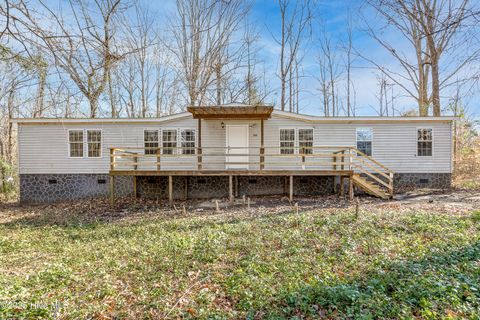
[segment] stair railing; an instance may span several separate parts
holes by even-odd
[[[350,162],[352,165],[352,171],[356,169],[359,173],[364,174],[369,177],[377,183],[386,188],[389,194],[393,196],[393,186],[394,172],[384,165],[376,160],[372,157],[367,155],[361,151],[354,147],[350,147]]]

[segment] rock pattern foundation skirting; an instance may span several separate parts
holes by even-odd
[[[20,202],[25,203],[47,203],[63,201],[70,201],[80,199],[109,196],[109,180],[110,178],[108,174],[20,174]],[[124,176],[115,178],[115,191],[117,196],[127,196],[133,194],[133,178]]]
[[[24,203],[47,203],[97,197],[104,197],[109,195],[109,174],[20,174],[20,201]],[[184,199],[221,198],[228,197],[229,183],[228,177],[215,176],[193,177],[173,176],[173,195],[175,199]],[[289,178],[284,176],[239,176],[234,178],[234,191],[236,196],[288,195],[289,191]],[[395,173],[394,178],[395,193],[418,188],[447,189],[451,187],[451,173]],[[294,196],[308,196],[333,194],[335,178],[326,176],[295,176],[294,181]],[[147,177],[137,177],[137,196],[154,199],[164,199],[168,197],[168,177],[162,176],[151,176]],[[133,177],[127,176],[115,176],[115,196],[121,197],[133,195]]]
[[[228,197],[229,185],[229,180],[227,176],[223,177],[216,176],[194,177],[189,177],[175,176],[172,181],[173,187],[173,195],[174,199],[188,199],[222,198]],[[234,191],[236,196],[244,196],[282,195],[289,193],[289,181],[287,177],[281,176],[261,176],[253,177],[239,176],[234,178]],[[294,177],[294,195],[316,195],[329,194],[333,193],[333,177]],[[137,177],[137,187],[138,195],[147,198],[166,198],[168,195],[168,177]]]
[[[394,173],[394,192],[397,193],[421,188],[432,189],[450,189],[451,187],[452,176],[451,173]]]

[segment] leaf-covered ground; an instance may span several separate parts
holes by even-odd
[[[480,318],[480,213],[477,201],[442,201],[439,195],[433,202],[427,198],[387,202],[362,200],[358,216],[348,202],[330,198],[300,201],[298,214],[285,203],[277,205],[282,200],[260,201],[249,210],[245,208],[228,209],[218,213],[187,208],[187,216],[178,205],[176,212],[154,203],[136,202],[124,198],[113,210],[102,200],[47,206],[0,205],[0,318],[122,319],[203,318],[227,319],[340,318]]]

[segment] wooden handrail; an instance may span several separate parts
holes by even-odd
[[[355,147],[351,147],[351,151],[352,150],[358,154],[359,154],[365,158],[369,159],[371,161],[377,165],[382,168],[386,171],[390,173],[390,172],[392,173],[394,172],[387,167],[376,160],[372,157],[367,155],[356,148]]]
[[[367,170],[360,166],[354,166],[357,168],[363,173],[365,174],[374,180],[378,183],[385,187],[389,189],[390,188],[390,184],[385,182],[376,176],[369,172]]]
[[[361,161],[363,165],[367,166],[368,167],[372,170],[384,177],[388,179],[389,179],[389,174],[386,173],[376,168],[372,165],[370,164],[360,157],[356,156],[355,159]]]
[[[345,158],[345,152],[349,147],[341,147],[336,150],[331,146],[293,148],[295,153],[291,154],[282,154],[280,147],[265,147],[266,152],[260,147],[239,148],[217,147],[187,148],[190,150],[202,150],[202,154],[183,154],[180,147],[166,147],[164,148],[160,147],[130,147],[126,148],[112,147],[110,149],[112,156],[110,160],[111,170],[140,170],[146,166],[156,166],[157,170],[166,169],[172,166],[191,166],[198,162],[199,155],[206,160],[201,160],[205,166],[212,165],[249,165],[260,166],[261,170],[265,169],[265,166],[274,167],[278,167],[279,171],[283,166],[287,168],[301,166],[302,170],[331,166],[335,164],[327,160],[332,158],[336,165],[341,166],[342,170],[347,166],[350,168],[351,163],[349,158]],[[236,149],[239,150],[245,150],[244,152],[234,153],[229,152]],[[246,157],[245,162],[235,157]],[[148,150],[152,150],[155,152],[144,153]],[[201,166],[197,170],[202,170]],[[165,153],[166,149],[170,151]]]
[[[275,165],[288,167],[291,166],[301,166],[306,164],[316,166],[331,166],[334,162],[317,162],[305,163],[301,161],[297,162],[275,162],[268,161],[262,164],[270,165]],[[137,166],[142,165],[151,166],[159,164],[155,161],[143,162],[128,161],[130,162],[118,162],[114,162],[115,165],[132,166]],[[259,161],[238,161],[234,162],[230,161],[226,161],[212,161],[207,163],[212,164],[236,164],[240,165],[253,164],[261,164],[263,163]],[[191,166],[192,162],[165,161],[164,161],[161,161],[162,165],[180,166],[185,165]],[[342,165],[341,161],[339,164]]]
[[[143,150],[148,149],[155,150],[158,148],[162,150],[165,149],[186,149],[186,148],[180,146],[174,147],[161,147],[163,146],[155,147],[146,147],[141,146],[137,147],[109,147],[109,149],[115,149],[120,151],[133,150]],[[336,149],[337,154],[343,150],[346,151],[353,147],[337,146],[314,146],[312,147],[301,147],[304,149],[314,149],[312,150],[319,149]],[[208,147],[202,146],[201,149],[232,149],[230,150],[239,149],[260,149],[260,147]],[[271,149],[278,150],[281,148],[278,146],[265,146],[264,149]],[[188,147],[187,149],[200,149],[200,147]],[[298,147],[293,147],[294,149],[298,149]]]
[[[393,186],[394,172],[387,167],[376,160],[372,157],[367,155],[361,151],[354,147],[351,147],[351,157],[353,156],[354,160],[357,160],[357,164],[353,166],[355,168],[372,179],[378,184],[379,184],[387,189],[390,195],[393,195]],[[387,182],[384,181],[378,177],[374,174],[372,174],[369,170],[373,171],[381,177],[386,178]],[[368,170],[363,167],[368,167]],[[353,162],[353,159],[350,161]],[[377,167],[373,166],[376,165]]]
[[[330,157],[335,158],[343,158],[346,156],[342,154],[332,154],[328,153],[322,154],[281,154],[267,153],[262,155],[267,157],[284,158],[295,158],[299,157],[312,158],[326,158]],[[254,153],[231,154],[221,153],[207,153],[201,155],[206,157],[239,156],[258,156],[262,154]],[[158,154],[147,154],[130,153],[124,154],[117,155],[123,158],[135,157],[139,155],[144,158],[156,158]],[[197,156],[196,154],[161,154],[162,157],[167,158],[193,158]]]

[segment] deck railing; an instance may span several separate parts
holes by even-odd
[[[110,148],[110,171],[173,171],[232,170],[268,170],[272,171],[303,170],[351,171],[367,177],[393,194],[393,171],[376,160],[353,147],[337,146],[315,146],[313,147],[238,147],[204,147],[200,148],[194,147],[118,147]]]
[[[156,148],[140,147],[110,148],[110,170],[200,170],[204,169],[215,170],[240,169],[261,170],[265,169],[274,170],[297,169],[301,170],[335,168],[349,171],[352,165],[348,147],[328,147],[306,147],[299,150],[299,148],[261,147],[208,147],[196,148],[162,147]]]
[[[393,197],[393,188],[394,172],[384,165],[372,157],[365,154],[359,150],[352,147],[350,150],[352,157],[352,169],[356,172],[362,175],[366,176],[382,187],[387,189],[389,194]]]

